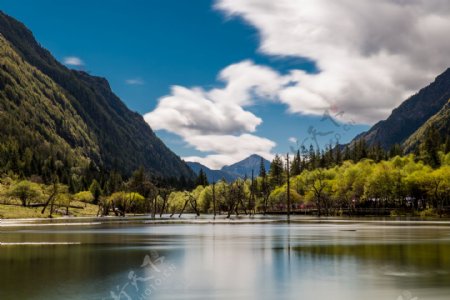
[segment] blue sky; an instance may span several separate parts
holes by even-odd
[[[388,115],[389,111],[430,78],[401,78],[392,71],[392,58],[379,58],[375,62],[372,55],[361,53],[357,60],[343,53],[372,47],[370,42],[356,32],[354,36],[346,37],[338,26],[318,18],[309,11],[322,10],[352,19],[352,10],[315,7],[312,1],[302,0],[304,9],[310,6],[316,10],[302,10],[296,1],[282,0],[279,7],[272,1],[197,0],[193,1],[169,0],[102,1],[0,0],[0,9],[26,24],[33,32],[40,43],[63,63],[69,57],[81,59],[83,66],[71,66],[108,79],[114,92],[133,110],[146,115],[146,119],[168,146],[178,155],[216,167],[238,160],[253,151],[268,157],[276,152],[283,153],[296,146],[295,140],[313,143],[313,132],[325,135],[319,139],[320,146],[337,137],[342,142],[346,142],[378,120]],[[182,107],[188,102],[194,106],[200,101],[213,111],[219,111],[217,116],[211,114],[212,126],[198,124],[205,119],[191,120],[198,115],[194,109]],[[177,123],[170,118],[173,108],[193,124]],[[380,37],[379,48],[389,53],[389,34],[385,32],[386,42]],[[312,31],[322,27],[331,32],[329,36],[311,35]],[[327,110],[341,121],[338,125],[322,116]],[[367,4],[359,13],[369,13],[377,8]],[[378,29],[371,24],[361,23],[361,28]],[[371,69],[384,80],[382,81],[367,73]],[[406,59],[417,60],[416,54],[410,54]],[[220,141],[233,144],[219,147]],[[158,105],[159,98],[170,97]],[[382,0],[394,6],[396,1]],[[171,86],[181,87],[177,93]],[[279,83],[267,89],[274,81]],[[367,22],[358,18],[356,22]],[[249,116],[248,125],[244,117]],[[439,70],[436,66],[431,72]],[[331,62],[330,57],[337,57]]]

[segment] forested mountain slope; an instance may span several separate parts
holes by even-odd
[[[354,141],[364,138],[368,146],[379,145],[387,150],[396,144],[402,144],[415,132],[442,109],[450,97],[450,69],[448,69],[436,78],[435,81],[405,101],[398,107],[392,111],[391,115],[385,120],[381,121],[376,124],[368,131],[355,138]]]
[[[40,46],[31,33],[23,24],[0,12],[0,33],[2,37],[2,79],[0,83],[2,123],[12,122],[2,134],[8,137],[9,144],[15,144],[21,155],[29,148],[36,144],[46,144],[60,155],[51,155],[51,159],[61,161],[66,169],[87,161],[92,162],[91,167],[106,170],[117,170],[127,177],[136,169],[142,166],[154,176],[192,179],[195,175],[182,160],[163,144],[139,114],[131,111],[124,104],[111,90],[107,81],[103,78],[96,77],[83,72],[68,69],[57,61],[49,52]],[[46,155],[35,159],[42,165]],[[3,148],[6,140],[2,139],[1,143]],[[15,80],[22,77],[24,82]],[[23,102],[24,108],[17,103]]]
[[[425,140],[427,136],[431,134],[431,131],[435,131],[439,140],[440,141],[435,141],[439,144],[444,143],[449,143],[450,135],[450,97],[448,101],[440,111],[428,120],[405,141],[403,145],[406,152],[410,152],[419,147],[420,143]]]
[[[26,175],[39,174],[49,178],[51,170],[56,170],[61,177],[68,176],[69,171],[73,168],[87,168],[90,158],[97,161],[101,159],[95,137],[84,121],[80,118],[61,88],[47,76],[23,60],[12,48],[2,35],[0,36],[0,170]]]

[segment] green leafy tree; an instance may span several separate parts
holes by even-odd
[[[8,193],[9,196],[19,198],[23,206],[26,207],[29,203],[30,201],[38,199],[42,196],[42,191],[39,185],[35,183],[25,180],[23,180],[11,186],[11,188]]]
[[[81,191],[74,195],[74,199],[77,201],[84,202],[85,204],[88,203],[92,203],[94,202],[94,198],[93,194],[89,191]]]
[[[213,195],[212,186],[207,186],[199,193],[198,198],[198,204],[200,211],[207,213],[211,211],[212,207]]]
[[[109,206],[116,215],[124,216],[128,213],[141,213],[145,212],[145,204],[144,206],[145,198],[138,193],[134,192],[127,193],[125,192],[116,192],[109,196],[108,199]]]
[[[330,213],[331,205],[331,198],[332,184],[331,179],[335,177],[335,172],[333,169],[329,170],[320,169],[316,169],[312,171],[305,172],[304,181],[303,183],[307,191],[306,195],[307,199],[314,201],[319,215],[320,217],[323,213],[327,215]]]

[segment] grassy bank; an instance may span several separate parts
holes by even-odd
[[[41,212],[43,207],[25,207],[18,205],[12,205],[0,204],[0,218],[9,219],[37,218],[49,218],[49,209],[48,207],[43,215]],[[69,215],[77,217],[88,216],[96,217],[98,210],[98,206],[96,205],[82,203],[84,202],[73,201],[71,204],[72,208],[69,208]],[[66,215],[64,213],[66,209],[62,207],[58,207],[56,212],[51,215],[56,218]]]

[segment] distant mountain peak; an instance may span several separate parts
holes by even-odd
[[[263,159],[264,165],[267,172],[270,167],[270,162],[259,155],[253,154],[248,157],[242,160],[231,165],[222,167],[220,170],[213,170],[197,162],[186,162],[197,175],[201,168],[205,172],[209,182],[217,181],[224,178],[228,181],[233,181],[239,178],[250,178],[252,174],[252,170],[255,177],[259,175],[261,159]]]
[[[232,174],[236,174],[237,176],[242,178],[245,177],[251,177],[253,171],[254,176],[258,176],[260,168],[261,160],[262,159],[267,172],[270,167],[270,162],[259,155],[253,154],[248,157],[240,161],[228,166],[224,166],[221,170]]]
[[[220,180],[224,179],[228,182],[231,182],[237,179],[237,175],[236,177],[235,174],[231,174],[221,170],[214,170],[207,167],[197,162],[186,162],[189,167],[193,170],[195,174],[199,174],[200,170],[203,170],[206,175],[207,178],[210,183],[219,181]]]

